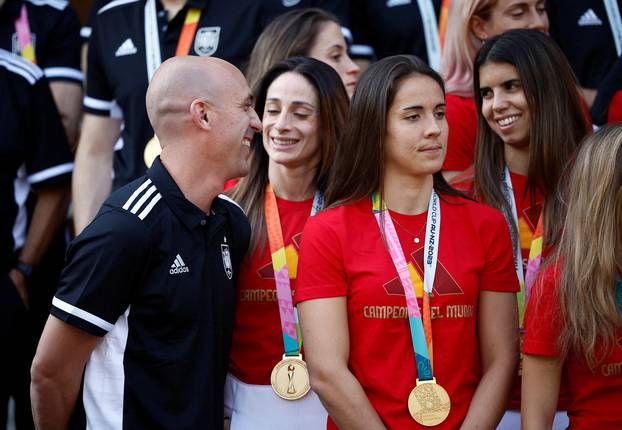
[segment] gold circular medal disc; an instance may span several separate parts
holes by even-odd
[[[145,147],[144,152],[144,161],[147,167],[150,168],[152,164],[155,159],[161,152],[161,147],[158,138],[154,135],[149,141]]]
[[[451,407],[451,402],[448,394],[444,388],[436,383],[434,379],[430,381],[418,381],[417,385],[411,392],[408,399],[408,408],[411,415],[416,422],[424,426],[435,426],[443,422],[449,414]]]
[[[285,400],[296,400],[301,398],[309,392],[310,388],[310,383],[309,376],[306,364],[300,355],[291,357],[285,356],[273,369],[271,375],[271,384],[274,391],[278,396]]]

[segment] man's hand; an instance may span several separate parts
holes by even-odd
[[[26,308],[29,309],[29,301],[27,287],[27,281],[23,273],[16,269],[11,269],[8,275],[15,287],[19,296],[23,303]]]

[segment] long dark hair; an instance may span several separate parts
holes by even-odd
[[[384,176],[386,124],[387,113],[403,80],[414,75],[430,77],[436,82],[444,93],[444,84],[441,76],[420,59],[411,55],[397,55],[385,58],[371,65],[358,82],[347,117],[343,137],[335,156],[335,164],[332,170],[326,194],[326,204],[334,206],[367,197],[377,190],[383,198],[382,180]],[[438,171],[433,175],[434,187],[438,193],[465,197],[462,193],[452,188]]]
[[[255,94],[260,80],[271,67],[278,62],[294,56],[308,56],[308,55],[323,24],[327,22],[333,22],[340,25],[336,16],[329,12],[318,8],[305,8],[301,9],[295,9],[278,16],[263,30],[253,48],[245,71],[245,75],[251,89]]]
[[[529,165],[525,191],[534,199],[538,189],[544,196],[544,244],[555,244],[560,237],[564,216],[564,205],[558,192],[558,185],[565,186],[560,179],[565,166],[589,129],[577,89],[577,80],[562,51],[550,37],[537,30],[515,29],[494,37],[485,43],[477,54],[474,65],[474,94],[477,107],[478,125],[476,150],[474,191],[476,198],[502,211],[508,221],[514,240],[518,240],[518,228],[515,224],[509,204],[504,196],[501,185],[504,166],[504,145],[500,137],[496,135],[482,115],[482,101],[479,72],[483,64],[502,63],[513,65],[518,72],[530,113]]]
[[[349,102],[348,97],[340,77],[333,68],[322,62],[311,58],[293,57],[277,64],[268,71],[259,84],[255,102],[257,114],[263,116],[268,89],[277,78],[287,72],[292,72],[300,75],[306,79],[317,92],[319,103],[319,114],[318,133],[320,145],[321,158],[316,174],[315,183],[318,190],[325,190],[334,156],[344,124]],[[250,222],[252,231],[249,249],[249,256],[253,253],[258,244],[265,242],[266,232],[264,213],[264,197],[265,187],[268,181],[268,167],[269,157],[263,146],[261,134],[256,134],[252,143],[252,155],[249,173],[228,193],[245,209]]]

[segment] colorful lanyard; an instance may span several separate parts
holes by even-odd
[[[429,64],[434,70],[439,71],[441,70],[441,54],[439,34],[436,16],[434,10],[433,4],[431,0],[418,0],[418,5],[422,21],[427,54]]]
[[[424,264],[423,318],[418,304],[414,285],[395,228],[385,204],[381,202],[378,193],[372,193],[372,210],[381,231],[384,231],[387,247],[402,284],[406,298],[411,336],[414,349],[418,379],[424,381],[433,379],[433,349],[430,308],[430,303],[438,258],[438,250],[440,242],[440,232],[441,218],[439,198],[435,190],[432,190],[429,203],[426,225]]]
[[[522,250],[520,238],[518,214],[509,170],[506,165],[503,174],[503,183],[502,190],[505,196],[506,200],[510,205],[512,213],[513,222],[516,227],[517,237],[512,237],[515,270],[520,284],[520,291],[517,296],[519,308],[519,326],[523,328],[523,323],[526,304],[525,297],[525,280],[522,259]]]
[[[29,24],[27,9],[25,4],[22,4],[19,15],[15,22],[15,27],[18,46],[22,57],[35,64],[37,64],[35,52],[32,40],[32,35]]]
[[[285,355],[290,356],[299,355],[302,342],[301,337],[297,311],[293,305],[289,274],[284,243],[276,197],[269,182],[266,186],[264,198],[265,216],[270,250],[275,279]],[[323,208],[324,201],[322,192],[317,191],[314,196],[310,217],[313,216]]]
[[[526,270],[525,279],[524,303],[528,303],[531,291],[535,283],[537,273],[542,261],[543,239],[543,224],[544,208],[543,208],[538,221],[536,229],[534,233],[530,248],[529,258]]]
[[[145,27],[146,59],[147,73],[150,82],[156,70],[162,62],[159,37],[159,29],[157,19],[156,0],[147,0],[144,11]],[[186,14],[183,27],[179,38],[175,56],[188,55],[197,28],[201,13],[199,8],[190,7]]]
[[[444,45],[446,30],[449,11],[451,4],[451,0],[443,0],[442,2],[439,23],[439,36],[441,47],[441,49]]]

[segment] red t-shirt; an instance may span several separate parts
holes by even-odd
[[[269,385],[271,372],[274,366],[281,360],[284,350],[274,275],[268,241],[264,248],[257,247],[252,259],[245,258],[241,266],[236,295],[236,311],[230,359],[230,370],[234,376],[246,383],[252,384]],[[291,287],[295,287],[301,233],[310,215],[313,199],[297,202],[277,198],[277,202],[285,247]]]
[[[617,91],[612,98],[608,111],[608,115],[607,122],[610,123],[617,123],[622,122],[622,91]]]
[[[531,243],[543,205],[544,197],[540,191],[536,192],[534,202],[530,193],[525,194],[526,182],[527,179],[525,175],[510,172],[510,176],[512,183],[513,193],[516,205],[518,219],[519,235],[521,245],[523,269],[525,274],[530,251]],[[473,172],[471,169],[453,178],[451,182],[452,186],[464,192],[468,195],[473,195]],[[513,387],[509,405],[509,409],[520,410],[521,389],[520,377],[517,373]]]
[[[583,359],[571,354],[565,361],[562,372],[562,380],[568,395],[567,409],[570,420],[570,429],[581,429],[618,430],[622,428],[622,414],[619,409],[622,404],[622,329],[617,334],[617,341],[611,353],[592,372]],[[523,353],[553,357],[558,354],[557,344],[563,325],[560,316],[558,281],[562,269],[558,265],[549,267],[541,273],[532,293],[525,317],[525,334],[523,344]]]
[[[474,98],[470,97],[463,97],[448,93],[446,96],[446,109],[445,111],[449,129],[447,150],[445,160],[443,166],[443,170],[452,171],[463,171],[473,164],[475,156],[475,148],[477,128],[477,112]]]
[[[404,293],[396,270],[385,246],[372,211],[371,199],[364,199],[355,203],[323,211],[307,223],[303,236],[299,277],[295,297],[296,302],[319,298],[346,296],[350,342],[349,368],[361,384],[370,401],[389,429],[422,428],[409,416],[407,400],[417,377]],[[433,354],[434,375],[450,396],[452,405],[450,415],[438,429],[457,428],[463,420],[481,376],[481,369],[477,331],[478,299],[480,290],[516,292],[519,288],[514,269],[509,231],[504,219],[498,211],[474,202],[452,197],[454,204],[441,200],[441,219],[439,256],[431,305],[434,349]],[[423,279],[423,246],[427,213],[411,216],[392,213],[396,230],[410,269]],[[405,229],[416,235],[421,230],[419,245]],[[422,283],[415,282],[418,297],[422,295]],[[330,421],[329,428],[336,428]]]

